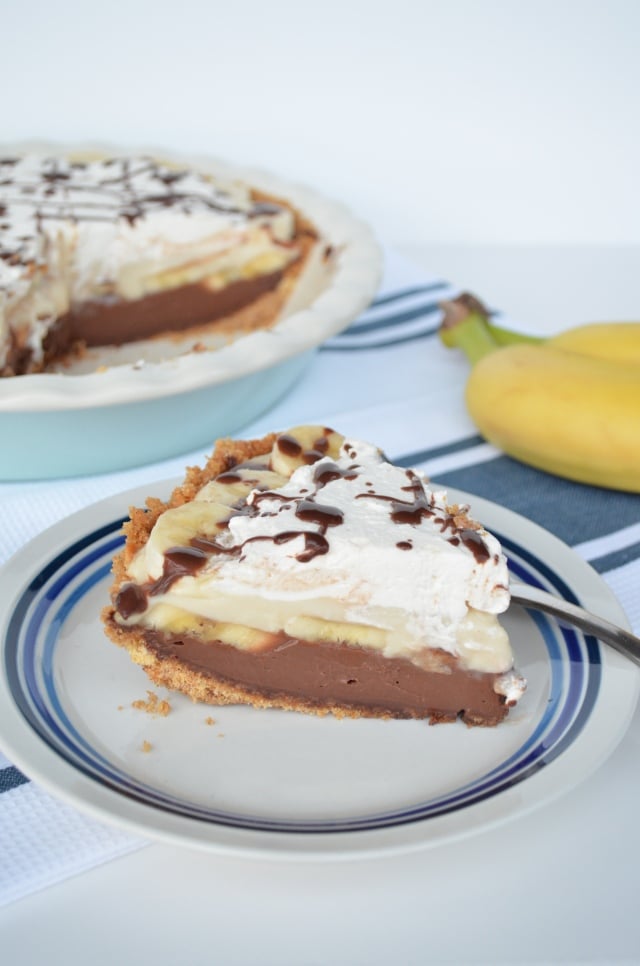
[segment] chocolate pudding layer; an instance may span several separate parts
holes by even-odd
[[[75,307],[60,320],[61,327],[69,332],[69,343],[80,342],[89,347],[124,344],[171,332],[180,332],[224,318],[252,303],[266,292],[274,290],[282,279],[282,271],[238,281],[216,290],[203,283],[191,284],[150,294],[136,300],[123,300],[115,296],[87,302]]]
[[[197,693],[209,690],[214,697],[219,685],[228,694],[260,699],[262,704],[291,705],[321,712],[340,708],[369,716],[428,719],[433,723],[455,720],[458,716],[468,724],[492,726],[503,720],[509,711],[504,697],[493,689],[499,675],[461,670],[455,658],[443,651],[437,652],[438,671],[423,669],[405,658],[387,658],[374,650],[342,643],[308,642],[281,635],[275,645],[259,653],[216,641],[205,641],[189,635],[174,636],[148,630],[143,635],[144,645],[156,660],[152,675],[158,683],[189,692],[189,681]],[[180,672],[177,679],[173,672],[177,661]]]

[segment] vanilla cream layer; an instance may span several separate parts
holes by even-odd
[[[205,622],[239,625],[257,632],[281,633],[307,640],[343,640],[378,650],[388,657],[406,657],[423,666],[431,664],[434,648],[457,656],[467,669],[503,673],[512,667],[513,659],[508,637],[496,618],[509,604],[507,564],[496,539],[468,518],[465,508],[448,508],[444,492],[433,492],[419,474],[389,464],[373,446],[356,441],[331,441],[336,452],[302,467],[289,454],[300,430],[293,430],[277,440],[273,452],[261,465],[237,469],[204,488],[194,502],[162,514],[146,544],[129,565],[130,582],[147,589],[145,607],[120,621],[173,632],[201,633]],[[198,569],[161,586],[168,552],[194,543],[205,546],[205,559]],[[249,634],[246,646],[260,646]]]
[[[76,163],[34,155],[0,160],[0,366],[5,358],[10,330],[19,330],[37,322],[32,348],[38,350],[40,333],[72,307],[107,295],[130,301],[170,288],[205,281],[214,291],[236,281],[280,271],[299,255],[292,241],[295,235],[295,216],[284,206],[255,203],[247,186],[236,183],[221,184],[193,171],[175,170],[145,157]]]

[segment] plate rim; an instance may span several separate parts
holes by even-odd
[[[7,612],[0,621],[2,661],[0,668],[0,727],[5,755],[19,768],[49,792],[99,820],[125,829],[134,835],[215,852],[266,858],[315,859],[369,857],[430,847],[471,836],[543,806],[580,784],[610,756],[628,728],[640,691],[640,670],[609,648],[600,646],[603,670],[616,676],[618,687],[625,682],[623,710],[607,734],[590,735],[589,762],[581,761],[580,775],[572,781],[556,783],[549,780],[558,776],[558,761],[563,762],[584,735],[583,731],[563,755],[517,785],[500,790],[486,801],[473,802],[452,813],[422,818],[402,825],[334,832],[278,831],[230,827],[211,820],[171,813],[151,803],[125,799],[122,792],[82,773],[53,749],[30,727],[15,704],[6,676],[5,632],[13,616],[15,601],[42,566],[42,547],[49,546],[48,561],[88,532],[85,523],[91,518],[89,533],[104,523],[122,518],[131,502],[142,502],[151,491],[162,493],[180,481],[172,480],[127,490],[86,507],[50,527],[21,548],[0,570],[0,585],[7,584],[9,589]],[[522,526],[535,543],[539,540],[572,562],[580,574],[566,579],[574,594],[581,584],[598,586],[600,606],[604,596],[606,617],[629,626],[621,604],[603,579],[567,545],[548,531],[519,514],[472,494],[449,488],[450,498],[473,505],[474,517],[489,520],[495,514],[505,523],[488,522],[488,529]],[[523,783],[531,793],[528,803],[519,802]]]
[[[321,231],[340,251],[331,281],[306,307],[296,310],[269,329],[251,332],[218,349],[201,353],[186,353],[160,362],[115,364],[102,371],[79,374],[49,373],[29,374],[0,381],[0,414],[39,413],[52,409],[70,411],[80,408],[96,408],[155,400],[218,385],[259,372],[313,349],[342,329],[367,307],[379,287],[383,269],[383,252],[371,226],[342,202],[325,195],[315,188],[264,169],[206,154],[185,152],[149,145],[121,145],[99,141],[62,142],[30,139],[0,143],[0,152],[45,152],[53,155],[145,153],[170,163],[193,165],[204,171],[238,179],[289,200],[318,224]]]

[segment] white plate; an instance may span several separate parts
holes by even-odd
[[[344,206],[305,186],[286,182],[269,173],[210,158],[189,157],[154,148],[127,148],[101,144],[61,145],[31,142],[3,146],[0,153],[23,152],[29,149],[56,155],[90,153],[103,156],[126,153],[145,153],[227,178],[237,179],[289,201],[314,223],[325,240],[337,251],[334,270],[327,279],[308,272],[303,290],[275,326],[239,337],[233,342],[196,354],[183,344],[175,356],[175,343],[162,343],[162,354],[169,357],[151,360],[149,344],[141,365],[139,348],[92,350],[89,369],[84,361],[62,373],[45,373],[0,380],[0,478],[5,480],[76,475],[116,470],[191,451],[246,425],[276,402],[302,374],[317,346],[347,326],[372,301],[382,272],[382,252],[370,229]]]
[[[147,489],[108,499],[65,520],[37,538],[13,559],[0,578],[0,598],[7,603],[0,680],[0,746],[21,770],[55,794],[89,813],[142,835],[208,849],[286,857],[349,857],[428,846],[473,833],[527,812],[577,785],[611,753],[627,727],[636,702],[640,679],[638,669],[591,638],[540,615],[513,608],[505,618],[519,666],[530,682],[526,695],[504,724],[494,729],[469,729],[459,723],[433,727],[414,721],[340,720],[243,707],[213,708],[153,688],[140,668],[104,637],[98,614],[107,601],[111,555],[121,544],[120,525],[129,504],[142,502]],[[553,536],[518,515],[481,500],[451,490],[453,501],[471,502],[474,514],[499,535],[517,577],[583,604],[622,624],[626,619],[611,593],[593,570]],[[154,717],[131,706],[147,696],[147,689],[169,698],[172,709],[167,717]],[[167,483],[156,489],[160,496],[171,490]]]

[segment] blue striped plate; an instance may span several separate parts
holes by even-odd
[[[216,849],[304,857],[370,853],[419,847],[466,835],[525,812],[574,786],[608,756],[623,734],[636,703],[640,674],[619,655],[602,649],[594,639],[543,616],[513,608],[505,618],[520,668],[530,683],[525,697],[503,725],[495,729],[469,729],[459,723],[431,728],[422,722],[339,720],[240,707],[210,708],[152,687],[142,670],[103,636],[99,613],[108,600],[111,557],[121,545],[120,525],[126,508],[146,495],[137,491],[104,501],[77,514],[41,535],[14,558],[0,578],[1,599],[11,602],[2,632],[3,647],[0,686],[0,743],[9,757],[29,776],[82,809],[139,834]],[[523,518],[480,499],[451,490],[452,501],[472,503],[473,513],[500,537],[518,578],[593,608],[621,624],[625,617],[601,578],[560,541]],[[139,708],[150,690],[171,703],[171,713],[161,717]]]

